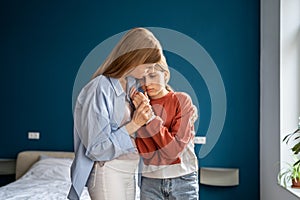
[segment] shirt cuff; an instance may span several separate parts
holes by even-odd
[[[146,122],[146,125],[152,121],[156,116],[155,114],[152,114],[151,118]]]

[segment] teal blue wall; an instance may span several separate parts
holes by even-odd
[[[18,151],[30,149],[53,150],[64,150],[71,151],[73,147],[72,132],[72,90],[77,72],[81,64],[90,51],[102,41],[115,34],[137,26],[154,27],[163,27],[179,31],[189,36],[201,44],[210,55],[218,67],[224,82],[227,98],[227,112],[225,124],[221,136],[211,152],[204,158],[199,160],[200,166],[219,167],[236,167],[240,169],[240,185],[236,187],[219,188],[200,185],[200,198],[212,200],[219,199],[239,199],[248,200],[259,199],[259,63],[260,47],[259,35],[260,29],[259,18],[260,11],[259,0],[193,1],[186,3],[176,3],[172,1],[136,1],[113,3],[97,1],[59,1],[55,0],[35,1],[15,1],[0,2],[1,48],[0,60],[1,70],[1,121],[0,158],[7,158],[15,157]],[[201,112],[199,130],[200,134],[205,132],[208,128],[210,115],[210,104],[207,91],[203,90],[204,96],[200,104]],[[27,131],[39,131],[42,139],[35,141],[27,140]],[[170,53],[166,52],[169,62],[185,62]]]

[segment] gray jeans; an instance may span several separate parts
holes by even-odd
[[[152,178],[142,177],[141,186],[141,200],[197,200],[199,199],[198,173],[194,172],[189,174],[175,178],[163,179],[158,179]]]

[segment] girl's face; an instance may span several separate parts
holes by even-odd
[[[140,78],[140,83],[142,86],[142,88],[147,94],[151,99],[155,99],[160,98],[166,95],[168,92],[166,88],[165,77],[166,79],[167,74],[165,73],[168,73],[164,71],[163,72],[161,68],[154,65],[147,67],[145,75],[141,80]]]

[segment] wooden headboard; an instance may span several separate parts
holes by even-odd
[[[45,156],[61,158],[71,158],[73,159],[75,155],[74,154],[73,152],[69,152],[53,151],[23,151],[18,154],[16,164],[16,179],[18,179],[26,173],[34,163],[38,161],[41,155]]]

